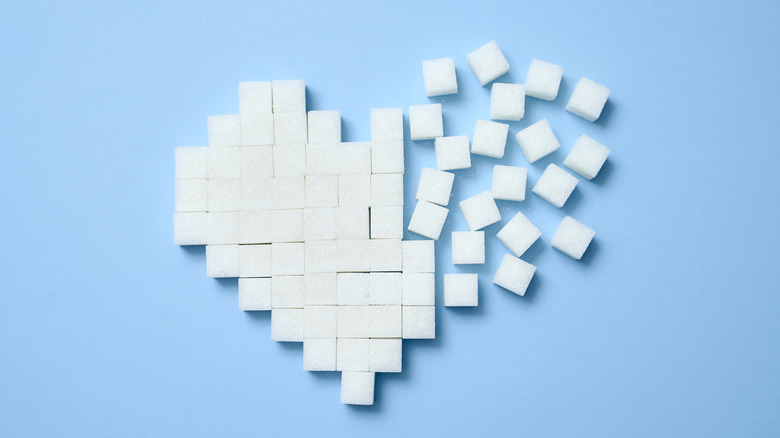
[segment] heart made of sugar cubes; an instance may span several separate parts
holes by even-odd
[[[304,371],[341,371],[341,403],[373,405],[375,372],[402,372],[402,340],[435,338],[435,241],[439,238],[445,221],[456,170],[471,167],[471,153],[501,159],[507,143],[509,125],[491,120],[518,121],[524,117],[526,96],[549,101],[557,98],[563,67],[533,59],[524,84],[492,83],[490,99],[490,120],[477,120],[470,146],[468,136],[444,137],[441,103],[409,106],[410,140],[434,140],[437,169],[423,168],[416,192],[417,202],[407,229],[427,239],[404,241],[403,205],[404,141],[402,108],[370,109],[370,142],[342,142],[340,111],[307,111],[304,81],[239,82],[239,114],[208,116],[209,147],[178,147],[175,151],[175,193],[174,240],[177,245],[205,245],[207,277],[238,277],[238,302],[240,311],[271,311],[271,339],[278,342],[302,342]],[[452,231],[452,263],[457,264],[485,264],[485,234],[481,229],[502,219],[494,199],[523,202],[526,191],[527,168],[496,164],[489,189],[458,204],[470,230]],[[496,285],[523,296],[537,268],[519,258],[543,233],[519,211],[495,236],[508,249],[492,280]],[[584,77],[576,84],[565,110],[592,122],[599,118],[611,90]],[[562,165],[589,180],[596,177],[610,150],[584,134],[576,142]],[[554,206],[561,208],[580,180],[555,164],[549,164],[531,190]],[[483,87],[508,72],[509,64],[494,40],[469,54],[465,60]],[[548,122],[543,119],[518,132],[515,139],[530,164],[553,152],[560,146]],[[550,243],[553,247],[579,261],[596,232],[569,216],[563,218]],[[453,57],[422,62],[425,92],[429,97],[458,93]],[[444,274],[444,306],[478,306],[478,274]]]

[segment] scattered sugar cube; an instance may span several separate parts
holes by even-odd
[[[272,178],[274,175],[273,146],[248,146],[240,148],[240,174],[241,178]]]
[[[369,207],[371,200],[371,195],[370,174],[354,174],[338,175],[339,201],[339,206]]]
[[[272,82],[273,104],[273,113],[302,112],[306,112],[305,82],[302,80],[277,80]]]
[[[301,275],[274,275],[272,278],[272,309],[287,308],[304,308],[304,277]]]
[[[337,370],[342,371],[368,371],[370,364],[370,348],[369,339],[337,339]]]
[[[404,171],[404,146],[402,140],[372,140],[371,145],[371,163],[373,174],[392,173],[397,173],[402,174]]]
[[[402,270],[402,242],[400,237],[393,239],[371,239],[369,243],[370,245],[370,268],[372,272],[378,271],[381,272],[395,271],[397,272]]]
[[[401,108],[372,108],[370,111],[370,137],[372,142],[378,141],[399,140],[403,140],[403,114]]]
[[[426,167],[422,169],[417,189],[416,199],[426,201],[444,206],[448,205],[454,180],[454,174]]]
[[[304,338],[308,340],[312,338],[325,338],[336,339],[338,330],[338,306],[306,306],[304,309]],[[334,369],[335,367],[335,344],[334,346]]]
[[[270,82],[256,81],[243,81],[239,83],[239,112],[243,115],[252,115],[272,113],[272,87]]]
[[[308,175],[321,174],[339,174],[340,147],[341,142],[335,143],[311,143],[306,145],[306,162]]]
[[[403,206],[388,206],[386,207],[371,207],[370,212],[371,223],[370,226],[370,234],[372,239],[403,239]]]
[[[338,305],[337,294],[337,286],[338,284],[337,275],[334,271],[333,273],[307,273],[304,277],[304,285],[305,289],[304,296],[304,302],[305,306],[320,305]]]
[[[492,196],[496,199],[515,201],[523,201],[525,198],[527,174],[527,168],[501,165],[495,165],[493,169],[491,190]]]
[[[273,118],[274,124],[274,144],[305,144],[308,140],[307,115],[305,111],[295,112],[275,113]]]
[[[173,221],[174,223],[174,244],[182,246],[189,245],[206,245],[208,237],[209,213],[201,212],[185,212],[183,213],[174,213]]]
[[[357,306],[369,304],[370,282],[370,274],[366,272],[364,273],[338,273],[338,304],[342,305]]]
[[[220,147],[218,148],[209,148],[209,155],[208,162],[210,179],[219,179],[240,178],[240,147]]]
[[[402,314],[400,305],[378,305],[374,306],[369,306],[369,336],[372,338],[401,338],[402,334]]]
[[[493,278],[493,283],[510,291],[523,297],[537,267],[509,254],[505,254]]]
[[[539,121],[520,131],[516,135],[516,140],[528,162],[532,163],[550,154],[559,148],[560,145],[546,118]]]
[[[303,367],[305,371],[336,371],[337,354],[336,339],[332,339],[304,339],[303,352]]]
[[[339,207],[335,209],[336,217],[336,238],[341,239],[367,239],[369,236],[369,209],[366,207]]]
[[[519,258],[542,234],[540,230],[525,216],[519,211],[496,235],[499,240]]]
[[[237,244],[239,241],[239,233],[238,212],[213,212],[208,214],[208,219],[207,242],[209,245],[232,244]]]
[[[175,147],[175,179],[201,179],[208,178],[208,168],[209,148],[205,147]]]
[[[206,264],[207,276],[210,278],[230,278],[239,277],[239,252],[238,245],[210,245],[206,245]]]
[[[422,66],[426,95],[430,97],[443,95],[456,94],[458,90],[455,67],[453,58],[443,58],[438,59],[422,61]]]
[[[370,370],[373,372],[402,372],[402,339],[370,339]],[[399,306],[399,330],[401,315]]]
[[[241,130],[241,146],[247,146],[270,145],[274,144],[274,115],[270,113],[265,114],[255,114],[253,115],[241,114],[240,118]]]
[[[402,274],[395,272],[372,272],[369,274],[370,280],[369,304],[373,305],[400,305],[402,302]]]
[[[303,242],[303,209],[286,209],[284,210],[271,210],[271,220],[273,235],[273,242]]]
[[[304,240],[329,240],[336,239],[336,208],[306,208],[304,211]]]
[[[271,337],[273,341],[282,342],[303,342],[304,338],[303,334],[304,328],[304,309],[281,308],[272,310],[271,323]]]
[[[434,242],[431,240],[411,240],[402,242],[403,258],[403,272],[435,272],[435,253]]]
[[[307,273],[337,272],[338,265],[337,262],[337,242],[334,240],[313,240],[304,242],[305,250],[305,272]]]
[[[311,143],[332,143],[341,141],[341,118],[340,111],[336,110],[328,111],[308,111],[308,141]]]
[[[406,306],[412,305],[419,306],[435,305],[435,278],[433,273],[414,273],[406,272],[402,274],[402,304]]]
[[[277,177],[272,179],[272,204],[275,209],[296,209],[305,207],[305,180],[303,176],[288,176],[286,177]]]
[[[371,174],[371,207],[384,206],[403,206],[403,174],[397,173],[390,173],[386,174]]]
[[[572,149],[567,156],[564,162],[564,165],[589,180],[593,179],[599,172],[607,158],[610,152],[608,148],[590,137],[586,135],[582,135],[576,141]]]
[[[305,143],[296,143],[294,144],[277,144],[272,147],[273,153],[273,168],[275,177],[298,176],[304,176],[306,173],[306,168]]]
[[[419,200],[415,208],[408,226],[409,231],[434,240],[438,240],[449,210],[446,208],[423,200]]]
[[[459,203],[460,207],[468,226],[471,231],[476,231],[501,220],[501,216],[493,197],[490,191],[486,191],[466,199]]]
[[[568,216],[564,218],[551,239],[551,246],[576,260],[580,260],[595,235],[595,231],[589,227]]]
[[[494,83],[491,88],[490,101],[490,118],[494,120],[499,120],[518,121],[523,118],[525,109],[525,86],[520,84],[498,83]]]
[[[444,305],[450,307],[472,307],[478,305],[478,274],[444,274]]]
[[[241,122],[239,113],[232,115],[216,115],[208,116],[208,129],[209,145],[211,148],[226,147],[236,147],[241,145]]]
[[[525,83],[525,92],[527,96],[534,97],[543,100],[550,101],[554,100],[557,96],[563,73],[563,67],[559,65],[554,64],[536,59],[533,59],[530,64]]]
[[[484,231],[456,231],[451,234],[452,260],[452,264],[485,264],[485,240]]]
[[[274,237],[273,228],[273,215],[271,210],[263,210],[259,211],[240,211],[238,216],[239,222],[239,243],[244,244],[252,244],[271,243]]]
[[[238,283],[239,310],[244,311],[260,311],[271,310],[271,292],[272,294],[271,278],[239,278]]]
[[[443,127],[442,108],[441,104],[425,104],[421,105],[414,105],[409,107],[410,136],[412,140],[429,140],[443,136]]]
[[[471,146],[471,153],[496,158],[502,158],[504,154],[508,133],[509,125],[501,123],[484,120],[477,120],[476,123]]]
[[[563,206],[575,188],[578,182],[577,178],[571,175],[556,165],[551,162],[547,167],[538,180],[532,191],[555,206],[559,208]]]
[[[208,180],[204,179],[175,179],[175,212],[204,212],[208,211]]]
[[[237,211],[241,209],[241,179],[209,179],[207,185],[207,202],[208,210],[212,212]]]
[[[467,136],[440,137],[435,139],[435,152],[437,167],[440,170],[446,170],[465,169],[471,167],[471,162],[469,146],[469,140]]]
[[[371,159],[370,154],[371,152],[370,143],[366,142],[342,142],[339,147],[340,154],[339,165],[339,174],[367,174],[371,173]]]
[[[242,211],[248,211],[267,210],[273,208],[273,178],[242,178],[240,182],[240,206]]]
[[[483,86],[506,73],[510,68],[509,64],[504,55],[494,40],[467,55],[467,62],[477,79],[479,83]]]
[[[403,306],[402,310],[403,318],[403,339],[431,339],[435,338],[435,306]]]
[[[372,372],[366,372],[344,371],[341,377],[341,404],[356,405],[373,405],[374,399],[375,374]]]
[[[260,244],[258,245],[239,245],[239,273],[240,277],[267,277],[271,276],[272,266],[271,244]]]
[[[339,203],[338,180],[338,175],[307,175],[305,178],[305,204],[307,208],[314,207],[337,207]]]
[[[370,244],[368,239],[345,239],[337,241],[337,260],[339,272],[368,272],[370,267]]]
[[[566,110],[591,122],[595,121],[599,118],[608,98],[610,93],[610,89],[587,78],[582,77],[577,83],[566,106]]]
[[[304,266],[305,261],[304,256],[304,243],[272,243],[272,275],[303,275],[305,271]]]

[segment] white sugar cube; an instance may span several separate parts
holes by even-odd
[[[444,274],[444,305],[450,307],[472,307],[478,305],[478,274]]]
[[[285,113],[275,113],[273,118],[274,120],[274,144],[305,144],[308,140],[307,115],[305,112],[287,112]]]
[[[240,148],[240,172],[241,178],[269,178],[273,177],[274,173],[273,150],[273,146],[249,146]]]
[[[516,138],[517,142],[528,162],[532,163],[550,154],[559,148],[560,144],[546,119],[543,119],[516,133]]]
[[[494,83],[491,88],[490,101],[490,118],[494,120],[499,120],[518,121],[523,118],[525,110],[525,86],[520,84],[498,83]]]
[[[274,176],[278,177],[295,176],[302,176],[306,174],[306,168],[305,143],[297,143],[295,144],[277,144],[272,147],[273,151],[273,162]]]
[[[529,96],[548,101],[554,100],[557,96],[563,73],[563,67],[559,65],[554,64],[536,59],[533,59],[530,64],[525,83],[525,94]]]
[[[336,272],[338,268],[337,261],[337,244],[335,240],[313,240],[304,242],[305,248],[305,269],[306,273]]]
[[[402,339],[372,339],[370,341],[370,370],[373,372],[402,372]],[[400,307],[398,307],[399,333],[400,338],[400,324],[401,316]]]
[[[416,205],[408,226],[409,231],[434,240],[438,240],[442,229],[446,220],[449,210],[446,208],[423,200],[419,200]]]
[[[372,140],[371,145],[371,163],[373,174],[392,173],[397,173],[402,174],[404,171],[404,147],[403,140]]]
[[[410,136],[412,140],[429,140],[443,136],[443,127],[442,108],[441,104],[425,104],[421,105],[414,105],[409,107]]]
[[[452,255],[452,264],[485,264],[485,238],[484,231],[457,231],[452,233],[451,237]]]
[[[304,277],[304,284],[305,288],[304,297],[304,302],[305,306],[320,305],[337,305],[337,286],[338,284],[337,275],[334,271],[333,273],[307,273]]]
[[[370,244],[368,239],[344,239],[337,241],[337,260],[339,272],[368,272],[370,268]]]
[[[563,206],[577,185],[578,179],[565,171],[556,165],[551,163],[546,168],[533,188],[532,191],[555,206],[559,208]]]
[[[496,235],[499,240],[519,258],[542,234],[540,230],[525,216],[519,211]]]
[[[403,206],[403,174],[397,173],[390,173],[386,174],[371,174],[371,206]]]
[[[329,240],[336,239],[336,209],[332,208],[306,208],[304,211],[304,240]]]
[[[284,210],[271,210],[271,220],[273,235],[273,242],[303,242],[303,209],[286,209]]]
[[[304,277],[301,275],[276,275],[272,277],[272,309],[287,308],[304,308]]]
[[[568,216],[564,218],[551,239],[551,246],[576,260],[580,260],[595,235],[595,231],[589,227]]]
[[[523,201],[525,198],[527,174],[527,169],[522,167],[507,166],[501,165],[495,165],[493,169],[491,191],[494,199],[508,200],[513,201]]]
[[[359,306],[369,304],[370,285],[370,273],[338,273],[338,289],[337,293],[339,305]]]
[[[583,76],[577,83],[566,106],[566,110],[591,122],[596,121],[600,116],[608,98],[610,93],[610,89]]]
[[[272,310],[271,323],[271,337],[273,341],[282,342],[303,342],[304,320],[304,309],[281,308]]]
[[[238,283],[238,287],[239,309],[243,311],[260,311],[271,310],[271,278],[239,278]]]
[[[308,175],[319,174],[339,174],[340,147],[341,142],[335,143],[311,143],[306,145],[306,167]]]
[[[208,227],[207,242],[209,245],[230,244],[238,244],[240,236],[239,231],[238,212],[214,212],[208,214]]]
[[[306,306],[304,310],[304,335],[305,339],[318,338],[328,338],[335,339],[337,336],[338,322],[338,306]],[[335,347],[334,349],[334,357],[335,355]]]
[[[369,305],[340,305],[338,308],[338,338],[342,339],[351,338],[369,338]]]
[[[305,82],[302,80],[277,80],[272,82],[273,104],[273,113],[302,112],[306,112]]]
[[[273,228],[273,212],[269,210],[261,210],[259,211],[245,211],[239,212],[239,243],[244,244],[250,244],[271,243],[274,237]]]
[[[370,174],[356,174],[338,175],[339,201],[339,206],[369,207],[371,200]]]
[[[240,182],[240,205],[242,211],[246,211],[267,210],[273,208],[273,178],[242,178]]]
[[[474,73],[479,83],[483,86],[506,73],[510,68],[509,64],[495,40],[488,43],[467,55],[467,62],[471,69]]]
[[[404,306],[413,305],[418,306],[431,305],[435,305],[435,278],[433,273],[418,273],[404,272],[402,275],[402,303]]]
[[[208,166],[209,148],[205,147],[175,147],[175,179],[199,179],[208,178]]]
[[[242,277],[267,277],[271,276],[272,266],[271,244],[260,244],[258,245],[239,245],[239,275]]]
[[[208,161],[210,179],[217,179],[240,178],[240,147],[219,147],[217,148],[209,148],[209,156]]]
[[[431,339],[435,338],[435,306],[403,306],[402,310],[403,320],[403,339]]]
[[[435,253],[434,242],[430,240],[411,240],[402,242],[403,258],[403,272],[435,272]]]
[[[339,147],[340,158],[339,161],[339,174],[367,174],[371,173],[370,143],[366,142],[342,142]]]
[[[523,297],[537,267],[509,254],[505,254],[493,278],[493,283]]]
[[[210,148],[229,147],[241,146],[241,122],[239,113],[232,115],[216,115],[208,116],[208,130],[209,144]]]
[[[305,261],[304,254],[304,243],[272,243],[272,275],[303,275],[305,271],[304,266]]]
[[[443,95],[456,94],[458,90],[455,67],[453,58],[443,58],[438,59],[422,61],[422,68],[426,95],[430,97]]]
[[[471,167],[471,162],[469,146],[469,140],[467,136],[462,136],[440,137],[435,139],[435,152],[437,167],[440,170],[446,170],[465,169]]]
[[[336,110],[328,111],[308,111],[308,141],[311,143],[332,143],[341,141],[341,118],[340,111]]]
[[[208,237],[209,213],[201,212],[185,212],[183,213],[174,213],[173,219],[174,227],[174,244],[183,246],[186,245],[206,245]]]
[[[370,270],[382,272],[393,271],[402,271],[402,242],[400,238],[396,239],[371,239],[369,243],[370,247]]]
[[[374,396],[375,374],[372,372],[356,372],[349,371],[342,372],[341,381],[341,404],[356,405],[373,405],[374,401]]]
[[[403,239],[403,206],[379,206],[370,208],[370,217],[371,221],[370,228],[370,237],[373,239]]]
[[[207,276],[210,278],[231,278],[239,276],[239,250],[238,245],[206,245],[206,264]]]
[[[305,204],[307,208],[314,207],[337,207],[339,202],[338,183],[338,175],[307,175],[305,178]]]
[[[208,179],[175,179],[175,212],[204,212],[208,211]]]
[[[370,272],[370,284],[369,303],[372,305],[400,305],[402,302],[402,274],[395,272]]]
[[[466,199],[460,202],[459,205],[468,226],[471,231],[476,231],[501,220],[501,216],[493,197],[490,191],[486,191]]]
[[[253,115],[241,114],[240,118],[241,128],[241,146],[247,146],[270,145],[274,144],[274,116],[270,113],[265,114],[257,114]]]
[[[305,339],[303,347],[303,367],[305,371],[335,371],[337,358],[336,339]]]
[[[372,108],[370,111],[370,137],[372,142],[378,141],[397,140],[403,140],[403,114],[401,108]]]
[[[401,338],[402,334],[402,314],[400,305],[379,305],[375,306],[369,306],[369,336],[372,338]]]
[[[303,176],[288,176],[286,177],[277,177],[272,179],[272,204],[275,209],[296,209],[305,207],[305,181]]]
[[[243,81],[239,83],[239,112],[243,115],[251,115],[272,113],[272,87],[270,82],[258,81]]]
[[[241,179],[209,179],[207,185],[207,198],[208,210],[211,212],[236,211],[241,209]]]
[[[419,180],[416,195],[416,199],[426,201],[444,206],[448,205],[454,180],[454,174],[426,167],[422,169]]]
[[[368,371],[370,364],[370,348],[369,339],[337,339],[337,370],[342,371]],[[343,381],[343,376],[348,373],[342,373],[342,383]],[[342,394],[344,392],[342,386]]]
[[[509,125],[501,123],[478,119],[476,122],[471,147],[471,153],[496,158],[502,158],[504,154],[508,135]]]
[[[590,137],[586,135],[582,135],[576,141],[572,149],[567,156],[564,162],[564,165],[589,180],[594,178],[599,172],[606,160],[610,152],[608,148]]]
[[[336,238],[341,239],[367,239],[369,236],[369,209],[366,207],[339,207],[335,209],[336,217]]]

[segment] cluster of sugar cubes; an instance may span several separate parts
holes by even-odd
[[[239,114],[208,117],[209,147],[176,147],[174,242],[179,245],[205,245],[208,277],[238,277],[238,307],[244,311],[272,311],[271,336],[274,341],[303,342],[303,369],[310,371],[341,371],[341,402],[347,404],[373,404],[375,372],[401,372],[402,339],[429,339],[435,337],[434,250],[433,241],[403,241],[403,183],[404,161],[402,112],[401,108],[371,109],[371,142],[342,142],[340,111],[306,111],[305,83],[299,80],[239,83]]]

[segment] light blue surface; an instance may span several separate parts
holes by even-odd
[[[129,6],[78,1],[5,4],[0,19],[2,157],[0,163],[4,276],[0,309],[0,436],[275,436],[318,433],[336,436],[777,436],[780,432],[780,282],[778,278],[778,116],[780,45],[778,2],[692,2],[681,5],[627,2],[465,2],[431,5],[408,2],[351,2],[336,6],[290,2],[226,4],[137,2]],[[525,120],[513,124],[503,161],[474,156],[474,169],[457,173],[450,214],[437,248],[437,299],[441,302],[441,272],[480,272],[480,306],[475,309],[437,308],[437,340],[404,342],[404,373],[377,376],[376,406],[362,409],[340,405],[337,373],[303,373],[300,344],[271,343],[268,314],[246,315],[237,310],[236,282],[206,279],[203,252],[172,245],[173,147],[207,144],[206,115],[237,112],[237,81],[305,78],[311,109],[339,109],[343,114],[345,140],[368,140],[368,108],[425,103],[420,60],[454,56],[461,93],[429,101],[445,103],[445,134],[471,134],[475,119],[488,117],[488,88],[479,87],[464,61],[467,53],[496,38],[513,68],[501,81],[522,82],[532,57],[564,65],[564,81],[558,99],[551,103],[528,99]],[[501,225],[489,226],[487,264],[474,270],[450,265],[449,232],[466,229],[456,201],[488,189],[491,168],[495,163],[526,165],[513,134],[544,116],[549,120],[563,146],[557,153],[529,167],[529,185],[549,161],[560,163],[580,133],[589,134],[613,150],[606,167],[595,181],[582,181],[562,211],[529,192],[523,204],[500,203],[504,224],[519,208],[545,233],[525,258],[539,267],[527,296],[518,297],[489,283],[505,249],[493,236]],[[575,82],[583,74],[613,89],[603,118],[593,125],[562,110]],[[596,229],[596,239],[580,263],[550,248],[549,238],[565,213]],[[408,142],[407,147],[407,222],[420,169],[435,164],[431,142]]]

